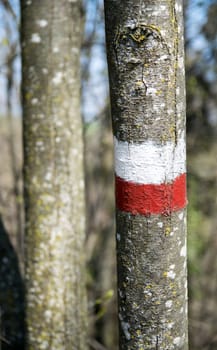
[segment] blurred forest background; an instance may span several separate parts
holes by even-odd
[[[188,245],[189,286],[189,326],[191,350],[217,350],[217,179],[217,2],[210,0],[188,0],[185,4],[186,80],[187,96],[187,142],[188,164]],[[103,0],[86,0],[84,4],[86,15],[86,19],[81,61],[82,69],[82,109],[84,124],[86,175],[87,231],[86,247],[87,265],[87,284],[89,300],[89,319],[90,349],[103,350],[118,350],[117,318],[116,313],[116,275],[114,221],[113,164],[112,138],[109,105],[108,86],[104,31]],[[15,320],[22,307],[22,302],[15,308],[16,301],[20,297],[16,292],[22,284],[23,262],[23,208],[22,185],[22,129],[20,92],[21,68],[19,37],[20,16],[18,0],[8,1],[0,0],[0,155],[0,313],[0,321],[4,299],[6,289],[11,291],[11,312]],[[2,345],[8,341],[1,335]],[[13,270],[9,262],[13,260]]]

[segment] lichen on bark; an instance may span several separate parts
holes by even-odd
[[[86,349],[86,322],[85,263],[84,252],[85,226],[82,122],[80,110],[80,67],[79,58],[83,23],[81,1],[23,1],[21,2],[22,22],[22,53],[23,75],[22,89],[23,99],[24,169],[24,181],[26,224],[25,234],[26,268],[26,297],[27,349],[41,349],[82,350]]]
[[[175,176],[174,165],[178,140],[185,140],[185,86],[183,40],[183,17],[182,0],[146,0],[127,0],[119,2],[114,0],[105,0],[106,33],[113,129],[115,140],[121,144],[129,145],[129,149],[133,149],[133,145],[150,145],[159,149],[169,144],[173,149],[173,154],[171,168],[166,163],[163,169],[165,175],[164,183],[168,185],[171,171]],[[167,210],[159,214],[141,215],[137,213],[124,212],[116,208],[119,306],[120,349],[188,350],[187,321],[187,288],[186,265],[186,208],[173,211]],[[120,168],[124,166],[124,161],[120,157]]]

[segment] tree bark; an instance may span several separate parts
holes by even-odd
[[[185,91],[183,37],[183,12],[181,0],[160,0],[156,1],[128,0],[123,1],[105,0],[105,11],[107,46],[115,153],[116,207],[118,282],[119,303],[120,349],[168,349],[188,349],[187,323],[186,237],[185,130]]]
[[[26,267],[27,341],[27,349],[31,350],[52,349],[71,350],[86,349],[86,308],[84,242],[85,236],[85,222],[82,123],[80,109],[80,57],[81,35],[83,27],[82,4],[81,0],[52,0],[35,1],[29,0],[21,0],[22,24],[22,53],[23,75],[22,90],[23,96],[24,164],[24,182],[26,225],[25,234]]]

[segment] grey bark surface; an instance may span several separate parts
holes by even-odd
[[[22,24],[22,53],[23,75],[22,87],[23,101],[24,169],[24,182],[26,223],[25,228],[26,293],[27,349],[36,350],[46,349],[77,350],[86,349],[86,322],[85,263],[84,251],[85,229],[85,222],[82,123],[80,109],[80,48],[83,25],[82,10],[82,2],[78,0],[51,1],[47,0],[40,1],[21,0]]]
[[[183,27],[182,0],[133,0],[118,1],[112,0],[105,0],[105,13],[108,63],[109,71],[113,129],[114,135],[118,140],[139,143],[150,140],[162,146],[168,141],[173,142],[175,148],[178,138],[185,136],[185,87],[183,41]],[[186,209],[163,215],[152,215],[148,217],[126,213],[116,209],[119,306],[120,349],[159,350],[188,350],[187,321],[186,235]]]

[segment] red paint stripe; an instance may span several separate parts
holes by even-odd
[[[133,214],[139,214],[147,216],[153,214],[162,214],[167,215],[172,212],[179,210],[185,207],[187,203],[186,192],[186,174],[182,174],[176,178],[173,182],[168,184],[164,183],[159,185],[149,184],[137,184],[130,182],[124,180],[117,176],[115,180],[116,184],[116,205],[119,210],[132,213]]]

